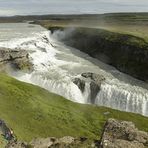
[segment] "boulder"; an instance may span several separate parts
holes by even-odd
[[[24,50],[15,49],[1,48],[0,49],[0,62],[1,70],[5,70],[7,66],[8,65],[12,66],[10,67],[16,70],[32,70],[33,68],[33,66],[30,60],[28,52]]]
[[[90,147],[95,148],[96,148],[95,143],[91,143],[91,139],[90,142],[86,137],[74,138],[70,136],[64,136],[66,137],[58,138],[53,137],[43,138],[39,138],[32,140],[29,144],[25,142],[19,141],[12,141],[7,144],[6,148],[80,148],[87,147],[91,145],[94,145]]]
[[[97,83],[97,84],[100,83],[105,80],[104,76],[102,76],[102,75],[89,72],[85,73],[82,73],[81,76],[85,78],[89,78]]]
[[[100,90],[101,84],[105,79],[103,75],[102,77],[102,75],[89,72],[85,73],[82,73],[80,78],[75,78],[73,79],[73,83],[77,85],[78,87],[82,92],[82,93],[84,92],[86,83],[89,83],[90,85],[90,103],[94,104],[95,103],[95,99],[97,95]]]
[[[58,147],[62,148],[67,147],[75,142],[75,138],[74,138],[70,136],[64,136],[66,137],[58,138],[53,137],[45,138],[38,138],[33,140],[30,144],[33,148],[49,148],[47,147],[54,148],[60,148]]]
[[[85,81],[79,78],[74,78],[73,83],[77,85],[78,87],[82,92],[83,94],[85,87]]]
[[[10,141],[5,148],[30,148],[32,147],[26,143],[27,142],[17,141]],[[30,146],[31,147],[29,147],[29,146]]]
[[[132,122],[123,121],[119,121],[114,119],[109,119],[106,123],[104,129],[104,131],[102,135],[100,147],[105,148],[143,148],[148,147],[148,134],[147,132],[139,131]]]

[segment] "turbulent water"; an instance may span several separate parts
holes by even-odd
[[[133,78],[118,71],[114,68],[90,57],[88,55],[81,52],[75,49],[66,46],[62,43],[58,41],[55,36],[48,31],[41,27],[36,25],[30,25],[26,23],[20,23],[18,24],[0,24],[0,47],[16,48],[21,50],[22,49],[28,50],[30,58],[34,65],[34,71],[31,73],[23,73],[21,72],[11,73],[14,77],[22,81],[23,81],[38,85],[52,92],[56,93],[65,97],[73,101],[81,103],[89,103],[90,97],[90,84],[86,83],[84,92],[82,93],[80,89],[71,81],[76,77],[80,77],[81,74],[85,72],[91,72],[100,74],[105,77],[105,81],[101,85],[101,89],[98,93],[95,99],[95,104],[101,106],[105,106],[120,110],[131,112],[139,113],[143,115],[148,116],[148,86],[144,83]]]

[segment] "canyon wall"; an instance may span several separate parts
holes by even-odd
[[[144,39],[130,35],[117,33],[104,30],[100,29],[84,28],[77,28],[72,30],[69,34],[65,35],[62,39],[66,45],[71,46],[80,50],[88,54],[93,57],[102,61],[108,64],[112,65],[122,72],[123,72],[141,80],[146,81],[148,80],[148,62],[147,64],[148,58],[148,44]]]

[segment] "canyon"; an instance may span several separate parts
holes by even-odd
[[[96,104],[96,105],[109,107],[120,110],[130,112],[139,113],[146,116],[148,115],[148,102],[148,93],[147,89],[148,87],[147,83],[136,79],[117,70],[113,67],[93,58],[86,54],[78,50],[64,44],[58,39],[65,33],[61,31],[53,34],[49,31],[42,28],[40,26],[28,27],[28,24],[19,24],[20,28],[24,27],[24,30],[29,31],[30,35],[29,37],[27,33],[22,32],[22,38],[6,41],[0,42],[0,47],[9,48],[13,50],[18,49],[23,53],[23,51],[27,52],[27,56],[32,64],[33,69],[31,72],[15,71],[9,71],[11,76],[15,77],[19,80],[34,84],[44,88],[52,92],[60,95],[66,98],[75,102],[86,104]],[[97,76],[99,77],[94,79],[91,75]],[[26,34],[27,38],[23,38]]]
[[[148,45],[146,37],[142,38],[141,34],[136,35],[132,32],[129,34],[108,29],[105,29],[106,26],[98,28],[92,27],[88,24],[84,25],[87,17],[91,17],[93,21],[98,16],[82,16],[78,19],[85,19],[78,25],[77,16],[66,20],[63,16],[60,20],[53,18],[49,21],[39,20],[33,20],[34,16],[30,16],[31,22],[22,22],[22,19],[28,17],[13,17],[21,19],[15,24],[11,18],[9,23],[4,23],[0,24],[0,75],[1,79],[0,84],[0,119],[3,119],[7,126],[13,128],[17,141],[10,141],[7,147],[16,146],[20,146],[24,147],[29,146],[36,147],[40,144],[40,147],[47,145],[53,147],[90,147],[106,147],[110,146],[115,147],[147,147],[148,86],[147,80],[148,76],[147,65],[147,60],[148,54],[147,49]],[[109,14],[104,16],[99,15],[100,20],[103,16],[111,23],[108,17],[114,16],[115,21],[118,15]],[[73,25],[69,23],[67,26],[61,25],[64,21],[77,23]],[[0,135],[1,144],[8,143]],[[131,19],[134,18],[134,14],[131,14]],[[58,23],[54,26],[50,25],[53,23]],[[120,14],[121,18],[126,16]],[[137,18],[141,15],[137,13]],[[7,22],[7,18],[2,18]],[[123,21],[119,19],[118,23]]]

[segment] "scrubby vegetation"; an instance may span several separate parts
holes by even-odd
[[[51,93],[39,87],[19,81],[3,74],[0,74],[1,81],[0,82],[0,118],[4,120],[8,125],[8,126],[12,128],[18,138],[23,140],[28,141],[35,137],[47,137],[51,136],[60,137],[69,135],[75,137],[84,136],[90,138],[98,139],[101,135],[105,121],[109,118],[114,118],[118,119],[123,120],[133,121],[140,130],[148,131],[148,118],[136,114],[123,112],[103,107],[99,107],[91,105],[84,105],[72,102],[67,100],[60,96]]]

